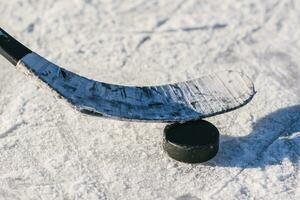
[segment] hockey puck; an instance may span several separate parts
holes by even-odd
[[[214,157],[217,154],[219,146],[219,132],[217,128],[212,124],[206,121],[202,120],[196,121],[191,121],[183,123],[176,123],[166,126],[164,130],[164,134],[163,147],[169,156],[174,159],[182,162],[191,163],[199,163],[207,161]]]

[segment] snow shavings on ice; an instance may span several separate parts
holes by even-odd
[[[238,1],[229,0],[203,1],[190,0],[184,1],[147,1],[143,0],[127,1],[64,0],[38,1],[24,1],[13,0],[0,2],[0,26],[38,53],[68,70],[99,81],[130,85],[150,85],[182,81],[199,77],[208,73],[227,70],[241,71],[249,75],[255,83],[257,94],[248,105],[235,111],[207,119],[219,128],[221,135],[221,144],[219,154],[207,163],[193,165],[175,162],[161,150],[163,124],[123,122],[85,115],[76,111],[36,82],[18,71],[1,56],[0,64],[0,199],[169,199],[184,200],[209,199],[300,199],[300,160],[300,39],[299,17],[300,5],[296,0]]]

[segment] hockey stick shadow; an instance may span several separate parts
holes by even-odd
[[[280,109],[264,117],[253,124],[253,131],[248,136],[242,137],[231,137],[220,143],[220,149],[218,154],[214,159],[207,163],[209,165],[213,165],[229,167],[255,168],[260,167],[265,167],[269,165],[280,165],[284,159],[288,159],[294,163],[298,161],[300,154],[300,149],[298,145],[300,144],[300,105]]]

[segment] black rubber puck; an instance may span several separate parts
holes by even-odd
[[[182,162],[191,163],[199,163],[207,161],[214,157],[217,154],[219,146],[219,132],[217,128],[212,124],[206,121],[202,120],[193,121],[182,123],[177,123],[166,126],[164,130],[164,136],[163,147],[169,156],[174,159]]]

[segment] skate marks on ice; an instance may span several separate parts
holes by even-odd
[[[148,121],[164,122],[185,121],[197,119],[220,114],[241,107],[250,101],[255,93],[254,86],[251,80],[245,75],[238,72],[226,71],[204,76],[200,78],[184,82],[177,83],[158,86],[150,86],[142,87],[115,85],[91,80],[66,70],[48,61],[42,57],[34,53],[29,53],[18,63],[17,67],[31,75],[33,74],[73,105],[77,109],[82,112],[89,113],[95,113],[102,116],[107,117],[125,120]]]
[[[219,152],[213,161],[217,166],[219,166],[249,168],[267,167],[269,165],[280,165],[283,160],[287,158],[293,163],[297,163],[300,155],[300,105],[298,105],[280,109],[266,116],[254,123],[252,132],[248,136],[240,137],[232,137],[221,143]]]
[[[295,91],[299,96],[300,92],[300,71],[298,67],[298,61],[290,55],[288,55],[293,53],[295,55],[300,56],[298,50],[299,49],[289,48],[285,48],[286,51],[267,51],[263,54],[262,65],[264,65],[267,67],[267,71],[265,72],[268,76],[272,76],[282,87],[288,90],[295,90]]]

